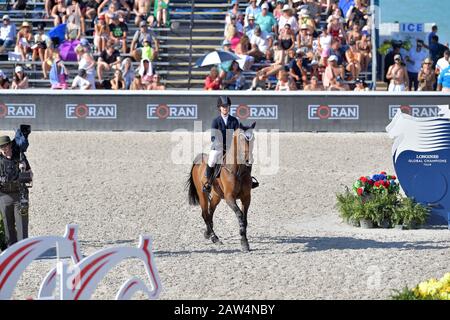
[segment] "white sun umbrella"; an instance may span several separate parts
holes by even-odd
[[[239,60],[241,58],[235,54],[231,52],[219,50],[216,51],[210,52],[207,54],[203,56],[196,61],[196,66],[199,67],[214,65],[220,64],[224,62],[231,61]]]

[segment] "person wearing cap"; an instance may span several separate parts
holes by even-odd
[[[211,126],[211,149],[209,153],[208,158],[205,175],[205,180],[203,188],[203,192],[209,193],[211,190],[214,167],[226,152],[230,145],[234,131],[239,128],[239,120],[230,114],[231,100],[228,96],[221,96],[217,99],[217,103],[216,105],[220,115],[213,120]]]
[[[297,13],[298,17],[298,22],[300,26],[302,25],[306,25],[311,33],[313,33],[316,28],[316,24],[314,19],[312,18],[308,9],[302,9]]]
[[[355,81],[355,87],[353,91],[361,92],[362,91],[369,91],[369,87],[368,89],[365,85],[365,81],[363,79],[357,78]]]
[[[11,87],[11,89],[27,89],[28,87],[28,78],[23,69],[21,66],[17,66],[16,65],[15,70],[13,77],[13,81]]]
[[[250,0],[248,5],[245,10],[245,21],[244,26],[246,27],[249,23],[249,18],[251,17],[254,19],[260,12],[261,14],[261,9],[260,7],[256,5],[256,0]]]
[[[344,69],[338,65],[338,57],[335,55],[331,55],[328,59],[328,64],[326,68],[322,77],[324,88],[327,89],[334,83],[338,76],[339,76],[344,79]]]
[[[31,24],[26,21],[24,21],[21,26],[17,35],[16,47],[17,47],[21,55],[22,62],[27,60],[27,54],[32,52],[31,47],[31,43],[33,39],[33,36],[31,30]]]
[[[248,20],[247,24],[244,28],[244,32],[247,37],[249,38],[252,36],[253,32],[254,29],[256,25],[255,22],[255,17],[251,14],[249,14],[247,18],[248,18]]]
[[[394,65],[390,66],[386,75],[386,78],[390,81],[388,91],[393,92],[399,92],[408,90],[409,79],[406,67],[401,58],[400,54],[394,55],[394,61],[395,61]]]
[[[230,71],[232,60],[223,62],[217,66],[219,70],[219,75],[222,81],[225,78],[227,74]],[[229,40],[225,39],[222,43],[222,50],[227,52],[231,52],[232,53],[231,47],[231,43]]]
[[[433,65],[433,61],[428,57],[422,62],[422,66],[421,69],[418,74],[418,80],[419,84],[418,87],[418,91],[434,91],[434,86],[436,82],[436,74]]]
[[[0,28],[0,52],[4,52],[6,49],[11,47],[15,44],[16,34],[16,28],[15,24],[10,22],[10,18],[8,15],[4,15],[3,18],[3,22]]]
[[[261,11],[256,17],[256,24],[259,25],[262,31],[268,33],[273,33],[277,34],[278,32],[278,23],[276,19],[274,17],[269,11],[269,7],[267,3],[265,2],[261,7]]]
[[[122,53],[126,54],[127,52],[127,38],[128,28],[126,24],[127,23],[122,22],[119,20],[119,16],[117,14],[113,14],[112,18],[112,22],[109,26],[110,30],[110,39],[114,41],[114,45],[120,45],[122,49]]]
[[[289,24],[290,28],[295,36],[299,30],[299,27],[298,22],[296,16],[293,15],[293,11],[289,5],[285,4],[282,9],[282,14],[279,20],[278,25],[278,29],[280,30],[280,34],[286,24]]]
[[[409,91],[411,91],[413,87],[416,92],[418,88],[418,74],[421,68],[423,61],[428,57],[428,53],[423,47],[423,42],[421,39],[417,39],[416,46],[411,48],[405,58],[409,80]]]
[[[450,92],[450,66],[448,66],[448,67],[442,70],[439,75],[437,83],[438,83],[437,90],[437,91]],[[450,59],[449,62],[450,64]]]
[[[21,149],[15,139],[11,140],[9,136],[0,136],[0,210],[4,227],[6,243],[8,247],[21,240],[28,238],[28,207],[23,208],[20,204],[21,200],[21,184],[19,181],[20,172],[27,171],[32,176],[31,168],[28,161],[23,153],[21,154]],[[16,137],[20,137],[24,139],[28,144],[27,137],[22,134],[19,136],[16,133]],[[25,188],[25,199],[28,199],[28,190]]]
[[[297,44],[297,48],[302,49],[304,48],[305,51],[308,51],[312,49],[313,43],[313,37],[310,32],[308,27],[305,23],[300,27],[300,31],[297,35],[297,39],[296,40]]]
[[[387,73],[389,69],[389,67],[395,64],[394,58],[396,55],[400,55],[401,48],[401,44],[399,43],[393,42],[392,46],[392,50],[389,51],[386,55],[384,59],[384,68],[383,79],[385,83],[389,86],[390,79],[387,79]]]

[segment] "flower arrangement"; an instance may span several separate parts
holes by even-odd
[[[422,282],[412,289],[405,288],[402,292],[397,291],[397,294],[392,297],[393,299],[398,300],[450,300],[450,273],[446,273],[442,278],[438,280],[433,278],[429,280]]]
[[[412,199],[400,196],[400,186],[395,175],[388,174],[384,171],[370,176],[362,176],[353,183],[351,190],[347,187],[343,194],[337,194],[337,206],[342,218],[352,225],[358,226],[362,226],[371,227],[374,223],[381,227],[387,228],[398,225],[402,227],[414,228],[418,225],[424,224],[428,215],[429,209],[418,203]]]

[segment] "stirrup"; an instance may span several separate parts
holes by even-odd
[[[252,175],[252,189],[256,188],[260,185],[259,184],[258,180],[254,177]]]

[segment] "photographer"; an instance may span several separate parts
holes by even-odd
[[[19,241],[28,237],[28,192],[26,184],[31,182],[32,174],[30,166],[24,154],[28,145],[27,137],[30,131],[29,126],[21,126],[21,130],[17,130],[16,139],[11,140],[9,136],[0,136],[0,209],[4,225],[6,240],[8,247]]]

